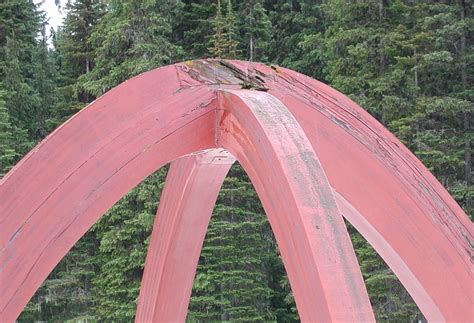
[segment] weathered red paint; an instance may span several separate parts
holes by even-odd
[[[98,219],[108,209],[126,193],[154,171],[177,157],[199,150],[213,147],[216,100],[216,95],[204,87],[193,88],[183,93],[174,93],[181,85],[176,75],[176,66],[170,66],[135,77],[109,92],[77,114],[42,142],[2,179],[0,190],[0,273],[0,322],[14,321],[36,290],[58,262],[76,242]]]
[[[357,212],[344,214],[374,247],[400,279],[429,321],[474,321],[474,284],[472,266],[473,226],[467,216],[442,186],[405,146],[366,112],[343,95],[323,84],[292,71],[281,70],[280,75],[292,82],[297,79],[302,83],[300,96],[296,90],[290,97],[281,91],[282,100],[298,120],[319,156],[332,187],[351,204]],[[362,222],[368,222],[372,227],[362,230]],[[310,93],[310,97],[303,96],[303,92]]]
[[[172,322],[185,321],[195,273],[201,250],[209,222],[220,188],[229,169],[235,160],[225,149],[214,149],[183,157],[172,162],[165,183],[155,221],[145,266],[140,292],[135,322]]]
[[[290,282],[301,320],[307,322],[369,322],[374,320],[369,300],[351,242],[327,179],[315,153],[309,141],[293,116],[279,100],[267,93],[249,91],[220,91],[219,101],[222,108],[217,137],[217,145],[230,151],[241,164],[249,176],[261,200],[278,244]]]
[[[368,312],[365,293],[347,235],[342,229],[338,208],[375,248],[395,272],[429,320],[472,321],[473,283],[470,255],[473,243],[473,227],[467,216],[424,166],[393,136],[357,105],[338,92],[321,83],[289,70],[269,67],[262,64],[234,61],[195,61],[158,69],[133,78],[106,94],[63,125],[25,157],[0,183],[0,321],[13,321],[47,275],[71,247],[106,210],[138,182],[165,163],[197,150],[224,147],[236,156],[249,174],[265,207],[284,259],[302,319],[374,319]],[[148,255],[147,263],[165,262],[156,277],[145,274],[144,279],[158,279],[158,285],[146,283],[139,299],[146,316],[161,319],[154,307],[167,295],[186,304],[196,260],[196,250],[192,254],[189,271],[174,275],[169,272],[173,265],[183,261],[176,252],[185,249],[192,239],[177,240],[184,244],[176,245],[170,232],[165,230],[168,238],[154,256]],[[178,232],[186,232],[187,205],[199,192],[198,187],[180,179],[173,185],[183,198],[180,209],[162,220]],[[202,233],[207,221],[212,197],[208,196],[208,202],[202,203],[201,220],[195,243],[202,244]],[[167,281],[184,277],[182,299],[171,291]],[[212,183],[216,193],[226,172],[221,165]],[[330,281],[330,269],[325,267],[329,259],[336,259],[335,273],[339,277]],[[337,279],[343,285],[339,293],[331,288]],[[184,310],[172,301],[174,308],[180,308],[174,318],[182,318]],[[162,210],[174,205],[164,196]],[[299,125],[290,120],[283,105],[292,113]],[[184,175],[191,183],[196,175],[191,171]],[[162,261],[159,256],[163,249],[171,253]],[[362,306],[353,312],[351,306],[361,301]],[[320,232],[329,239],[318,243]],[[286,120],[274,126],[275,121],[284,116]],[[328,249],[335,253],[323,258]],[[281,210],[294,210],[293,216]],[[300,261],[307,266],[294,265]],[[152,309],[145,310],[150,302]]]

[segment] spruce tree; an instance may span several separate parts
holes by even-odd
[[[179,15],[176,16],[174,30],[175,41],[182,47],[186,59],[197,59],[209,56],[209,51],[208,49],[212,47],[212,35],[213,21],[215,17],[215,0],[202,0],[200,1],[183,1],[184,5]]]
[[[294,303],[290,296],[290,302],[284,302],[290,292],[285,284],[285,274],[272,233],[260,202],[246,174],[239,165],[234,165],[225,181],[210,222],[196,274],[189,310],[188,320],[251,321],[297,320],[297,315],[294,311]],[[237,49],[237,27],[231,1],[227,1],[227,11],[225,17],[222,13],[221,2],[217,0],[216,15],[213,21],[214,33],[211,37],[213,45],[208,51],[220,58],[235,58],[239,53]],[[238,25],[251,31],[254,26]],[[238,16],[243,17],[246,13],[239,11]],[[240,5],[239,9],[247,8]]]
[[[237,36],[237,32],[236,19],[233,10],[232,0],[227,0],[227,12],[225,18],[225,28],[226,46],[225,50],[227,59],[233,59],[237,58],[238,52],[238,42],[236,38]]]
[[[271,291],[266,281],[266,260],[263,255],[268,252],[267,247],[262,241],[266,238],[262,235],[267,224],[264,217],[260,217],[261,223],[256,222],[254,218],[256,214],[233,205],[218,204],[213,214],[214,218],[207,234],[206,241],[202,252],[200,266],[194,283],[194,294],[191,301],[189,318],[193,319],[230,321],[239,320],[249,321],[254,320],[268,320],[272,318],[270,305]],[[255,253],[259,253],[261,257],[255,257]],[[243,185],[238,189],[244,189]]]
[[[94,47],[91,41],[91,36],[100,18],[104,13],[104,6],[101,0],[77,0],[67,2],[65,8],[66,15],[62,25],[55,35],[54,43],[56,54],[57,63],[60,69],[61,77],[59,84],[62,92],[67,102],[67,106],[62,106],[56,117],[60,118],[75,112],[86,103],[90,102],[95,98],[75,85],[77,78],[84,74],[88,74],[94,67]]]
[[[364,1],[347,3],[346,1],[333,0],[326,3],[323,7],[325,14],[329,19],[324,37],[313,40],[314,43],[324,43],[323,55],[326,77],[330,84],[350,96],[388,127],[419,157],[463,206],[467,206],[471,189],[466,180],[466,154],[464,148],[469,146],[469,131],[464,123],[465,116],[472,116],[472,102],[466,94],[461,67],[466,57],[461,54],[462,35],[466,30],[459,4],[455,3]],[[391,272],[360,236],[353,232],[352,236],[377,318],[383,320],[414,320],[422,317],[408,295]]]
[[[216,15],[212,22],[213,28],[213,33],[211,39],[212,46],[208,49],[210,53],[213,57],[219,58],[223,58],[225,54],[226,50],[226,46],[227,40],[225,36],[225,23],[223,15],[222,16],[221,1],[217,0],[216,11]]]
[[[34,82],[33,86],[37,90],[39,99],[39,105],[35,113],[35,119],[37,120],[36,133],[36,138],[39,139],[44,137],[50,133],[60,123],[54,117],[57,109],[64,99],[58,89],[59,74],[55,65],[52,51],[48,47],[48,41],[46,33],[47,23],[43,19],[40,35],[33,56],[33,64],[34,68],[33,77]]]
[[[327,21],[321,9],[322,4],[327,1],[317,0],[301,0],[299,1],[265,1],[264,5],[271,24],[271,38],[265,50],[265,54],[268,58],[268,62],[286,67],[303,73],[318,79],[324,80],[324,75],[322,71],[322,44],[319,40],[326,27]]]
[[[93,96],[98,96],[132,76],[163,65],[174,63],[182,57],[181,48],[169,41],[172,32],[171,23],[181,7],[181,1],[160,1],[156,0],[143,2],[128,0],[111,0],[107,2],[108,10],[90,37],[90,41],[95,50],[95,66],[90,72],[79,77],[78,90]]]
[[[30,1],[18,1],[8,0],[0,4],[0,74],[3,84],[5,105],[8,111],[12,129],[13,145],[15,149],[15,155],[18,159],[31,148],[35,141],[41,138],[41,134],[38,130],[41,126],[41,120],[36,118],[38,111],[41,107],[41,101],[35,85],[34,76],[35,68],[32,59],[37,49],[36,38],[40,29],[40,15],[35,5]]]
[[[132,321],[135,315],[139,291],[149,240],[162,186],[166,175],[166,169],[162,169],[147,179],[121,199],[116,205],[112,207],[92,229],[97,238],[99,244],[97,253],[94,257],[98,268],[92,279],[93,290],[95,300],[94,317],[101,321]]]
[[[216,7],[216,14],[212,22],[213,27],[211,41],[212,46],[208,48],[209,52],[212,57],[229,59],[236,58],[238,53],[237,49],[238,43],[236,39],[236,20],[233,12],[232,3],[230,0],[227,1],[227,9],[225,17],[222,13],[221,1],[217,0]]]
[[[272,27],[271,22],[263,5],[263,1],[254,0],[240,3],[240,9],[239,11],[242,16],[241,21],[241,28],[243,36],[243,43],[245,47],[243,56],[250,61],[267,61],[268,57],[266,52],[268,49],[272,31]]]
[[[15,155],[15,151],[13,147],[12,130],[9,114],[5,104],[4,96],[6,92],[3,88],[2,84],[0,82],[0,178],[9,170],[13,163]]]
[[[234,165],[225,181],[220,193],[211,219],[198,266],[189,309],[188,320],[196,321],[274,321],[283,319],[288,320],[297,319],[291,309],[291,304],[287,304],[284,300],[288,292],[282,285],[285,275],[273,235],[257,195],[243,169],[238,165]]]

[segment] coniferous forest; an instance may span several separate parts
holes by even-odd
[[[45,13],[32,0],[0,0],[0,177],[4,174],[43,138],[71,116],[104,93],[132,76],[157,67],[185,60],[214,57],[259,61],[290,68],[320,80],[350,96],[392,132],[420,158],[472,218],[474,213],[471,148],[473,138],[474,90],[472,86],[474,62],[472,0],[197,0],[69,0],[60,9],[66,14],[62,26],[51,33]],[[257,196],[243,169],[236,164],[231,170],[218,198],[199,262],[189,308],[188,321],[299,321],[287,277],[272,233]],[[32,299],[19,318],[19,322],[79,320],[133,322],[148,241],[167,169],[161,169],[130,192],[102,217],[58,265]],[[348,225],[377,320],[395,322],[416,322],[425,320],[414,302],[388,267],[360,235]]]

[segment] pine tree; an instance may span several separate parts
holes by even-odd
[[[229,59],[236,58],[238,53],[237,47],[239,42],[236,39],[236,24],[235,17],[233,13],[232,2],[229,0],[227,2],[227,11],[225,16],[222,16],[221,1],[217,0],[216,9],[216,15],[212,22],[213,28],[213,33],[211,37],[211,42],[212,46],[208,48],[211,55],[216,58],[224,58]]]
[[[266,61],[268,58],[266,54],[271,36],[272,28],[271,22],[263,5],[263,1],[254,0],[240,3],[241,24],[242,24],[241,28],[243,35],[243,42],[245,45],[244,56],[250,61]]]
[[[109,0],[108,5],[108,10],[94,31],[90,40],[95,50],[95,66],[90,72],[79,77],[78,89],[92,96],[98,96],[129,78],[138,74],[163,65],[174,63],[182,57],[181,48],[171,43],[169,39],[172,32],[171,23],[181,6],[181,1],[160,1],[156,0],[143,2],[128,0]]]
[[[224,58],[226,53],[227,42],[228,40],[225,33],[225,20],[222,14],[221,1],[217,0],[216,11],[216,15],[212,22],[213,28],[213,33],[211,39],[212,46],[208,49],[210,53],[213,57],[220,58]]]
[[[233,59],[237,58],[238,52],[237,48],[239,43],[236,39],[237,35],[236,24],[236,19],[233,11],[232,0],[227,0],[227,12],[225,18],[225,37],[227,38],[226,43],[226,59]]]
[[[6,108],[5,102],[3,98],[6,92],[3,88],[2,84],[0,82],[0,179],[7,172],[12,165],[14,160],[15,155],[15,151],[12,145],[13,142],[12,137],[12,129],[8,112]]]
[[[56,50],[57,62],[60,68],[61,74],[61,79],[60,84],[62,93],[66,98],[69,108],[73,111],[67,111],[67,107],[63,107],[58,116],[60,118],[65,115],[69,115],[74,112],[85,103],[90,102],[95,98],[74,85],[76,84],[77,78],[84,74],[88,74],[94,67],[94,47],[91,41],[92,33],[104,11],[104,7],[101,0],[78,0],[67,2],[65,8],[66,15],[63,24],[55,35],[54,44]]]

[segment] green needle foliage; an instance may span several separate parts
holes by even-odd
[[[280,282],[284,277],[284,270],[276,270],[275,266],[281,263],[271,230],[258,198],[248,178],[240,165],[234,165],[231,170],[223,185],[215,208],[202,251],[193,288],[188,317],[190,321],[274,321],[278,319],[297,319],[292,314],[290,306],[281,300],[275,301],[277,297],[286,296],[282,291],[282,287],[272,282]]]
[[[222,14],[221,1],[217,0],[216,9],[216,14],[212,22],[213,32],[211,38],[211,42],[212,46],[208,48],[210,54],[216,58],[225,58],[229,59],[236,58],[238,52],[237,49],[238,43],[236,40],[236,33],[235,18],[233,13],[232,2],[229,0],[227,2],[227,11],[225,16]]]
[[[2,176],[9,170],[13,163],[15,156],[15,151],[13,147],[12,128],[8,111],[7,111],[5,103],[4,96],[6,92],[3,88],[2,84],[0,82],[0,176]]]

